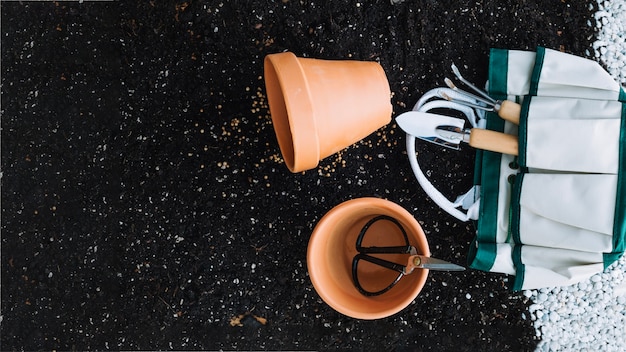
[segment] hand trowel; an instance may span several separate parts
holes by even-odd
[[[511,155],[518,155],[518,140],[516,136],[494,131],[476,128],[468,129],[464,128],[465,120],[444,115],[415,111],[409,111],[397,116],[396,121],[401,128],[408,134],[433,143],[457,150],[460,149],[460,142],[464,142],[475,148]]]

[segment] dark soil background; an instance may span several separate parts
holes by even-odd
[[[442,85],[452,62],[461,67],[466,78],[482,86],[486,80],[490,47],[534,50],[537,44],[583,56],[594,40],[593,1],[541,0],[495,1],[406,1],[395,5],[388,1],[185,1],[55,2],[2,2],[2,259],[1,350],[158,350],[175,349],[276,350],[347,349],[351,350],[532,351],[537,342],[524,295],[507,290],[507,276],[470,270],[463,273],[433,272],[415,303],[392,317],[375,321],[359,321],[337,313],[320,299],[307,276],[306,247],[314,225],[328,210],[346,200],[374,195],[396,202],[414,214],[427,233],[433,255],[463,265],[475,228],[444,213],[426,197],[413,177],[404,149],[405,134],[393,122],[345,151],[321,161],[319,169],[292,175],[281,160],[265,97],[262,65],[265,54],[289,50],[302,57],[380,61],[388,75],[395,115],[408,110],[426,90]],[[473,150],[454,152],[420,143],[420,160],[438,186],[450,196],[466,191],[472,182]]]

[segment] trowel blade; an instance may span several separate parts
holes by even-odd
[[[444,115],[415,111],[408,111],[396,117],[396,121],[403,131],[410,135],[432,143],[457,150],[459,149],[460,140],[448,140],[443,138],[436,130],[442,126],[455,127],[462,131],[464,127],[465,120]]]

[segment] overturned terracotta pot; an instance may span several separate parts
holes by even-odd
[[[337,152],[355,143],[390,122],[392,111],[390,87],[383,69],[378,63],[350,60],[327,60],[300,58],[289,52],[267,55],[264,61],[264,71],[267,94],[273,126],[283,158],[290,171],[297,172],[315,168],[320,160]]]
[[[426,282],[428,270],[417,270],[409,275],[405,275],[388,291],[376,296],[366,296],[355,287],[352,272],[353,258],[357,255],[356,242],[364,226],[374,218],[383,215],[395,219],[405,231],[410,245],[415,246],[419,255],[430,256],[429,246],[425,235],[420,225],[410,213],[395,203],[380,198],[360,198],[347,201],[330,210],[317,224],[310,238],[307,255],[307,264],[310,277],[316,291],[327,304],[342,314],[359,319],[377,319],[390,316],[404,309],[416,298]],[[380,247],[402,245],[405,241],[401,229],[390,221],[377,221],[368,232],[367,245]],[[373,291],[383,289],[396,279],[397,273],[383,267],[372,265],[364,265],[359,277],[361,285]],[[398,263],[406,262],[407,255],[394,254],[388,255],[384,259]]]

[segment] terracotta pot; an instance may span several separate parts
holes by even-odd
[[[289,52],[267,55],[264,61],[265,82],[272,121],[282,155],[289,170],[293,173],[315,168],[320,160],[337,152],[355,143],[390,122],[392,110],[390,100],[391,94],[388,81],[382,68],[378,63],[349,60],[327,60],[300,58]]]
[[[395,203],[380,198],[359,198],[342,203],[331,210],[317,224],[310,238],[307,255],[307,264],[310,277],[316,291],[327,304],[342,314],[359,319],[377,319],[390,316],[402,310],[416,298],[426,282],[428,270],[417,270],[405,276],[390,290],[378,296],[366,296],[359,292],[353,283],[352,274],[352,261],[356,253],[356,240],[363,226],[375,216],[386,215],[396,219],[406,231],[410,244],[417,248],[418,254],[430,256],[427,239],[420,225],[410,213]],[[368,230],[367,246],[387,246],[402,245],[404,241],[401,230],[390,222],[380,220]],[[395,279],[398,273],[372,264],[359,274],[359,280],[364,286],[382,289]],[[387,255],[383,258],[400,264],[406,263],[407,255],[399,254]]]

